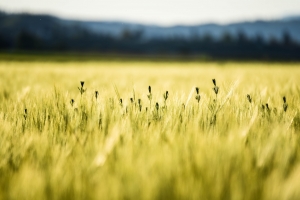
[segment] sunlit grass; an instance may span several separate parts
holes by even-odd
[[[245,199],[300,199],[300,139],[299,135],[300,125],[299,103],[300,97],[300,71],[299,64],[238,63],[219,63],[115,62],[88,62],[84,63],[68,62],[12,62],[2,61],[0,67],[0,199]],[[283,97],[286,97],[287,108],[285,112]],[[251,96],[251,104],[247,96]],[[151,107],[149,96],[151,92]]]

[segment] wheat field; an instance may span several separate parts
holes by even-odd
[[[204,199],[243,199],[247,200],[260,199],[300,199],[300,104],[300,63],[189,62],[105,61],[82,62],[22,61],[0,61],[0,199]]]

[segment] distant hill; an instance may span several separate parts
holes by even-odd
[[[94,34],[106,34],[115,37],[121,37],[128,32],[138,33],[141,39],[146,40],[157,38],[171,38],[182,37],[186,38],[197,37],[202,37],[209,34],[216,39],[221,38],[223,34],[227,33],[237,37],[241,32],[250,38],[254,38],[260,36],[266,41],[273,39],[281,40],[284,33],[288,32],[293,39],[300,42],[300,16],[296,16],[270,21],[259,21],[234,23],[225,25],[211,24],[206,24],[190,26],[179,25],[177,26],[166,27],[151,25],[147,25],[123,22],[93,21],[81,21],[60,19],[52,16],[44,15],[16,14],[10,14],[0,13],[0,29],[2,33],[9,33],[9,35],[14,36],[22,29],[28,30],[43,38],[51,38],[51,36],[58,34],[77,35],[73,30],[88,31]]]
[[[207,24],[190,26],[178,25],[179,26],[166,27],[146,25],[136,24],[117,22],[75,22],[81,26],[93,31],[97,33],[106,33],[118,36],[120,36],[124,30],[137,31],[142,31],[144,39],[161,38],[179,37],[183,37],[188,38],[197,36],[201,37],[207,34],[209,34],[218,39],[225,33],[229,33],[236,36],[241,32],[245,34],[250,38],[254,38],[258,35],[262,36],[266,41],[273,37],[280,40],[285,32],[289,32],[290,36],[296,41],[300,42],[300,17],[296,18],[292,18],[288,20],[260,21],[235,23],[226,25],[211,24]]]
[[[101,22],[70,20],[61,19],[53,16],[45,15],[17,14],[7,14],[0,11],[0,50],[16,51],[73,52],[92,52],[110,54],[152,55],[183,56],[210,57],[216,59],[243,59],[288,60],[300,60],[300,21],[299,17],[291,17],[270,21],[261,21],[234,23],[226,25],[212,24],[208,24],[189,26],[180,25],[168,27],[121,22]]]

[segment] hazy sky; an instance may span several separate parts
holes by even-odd
[[[11,12],[19,12],[44,13],[56,15],[63,18],[87,20],[116,20],[136,22],[151,24],[165,25],[184,24],[196,24],[209,22],[226,23],[245,20],[266,19],[274,19],[284,16],[300,14],[300,0],[0,0],[0,10]]]

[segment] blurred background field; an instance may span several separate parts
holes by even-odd
[[[119,91],[130,91],[134,88],[141,93],[146,93],[148,85],[156,86],[159,94],[166,90],[189,93],[192,87],[197,86],[203,91],[210,94],[211,86],[211,81],[214,77],[223,84],[229,85],[236,80],[240,80],[241,90],[245,93],[258,92],[266,88],[270,93],[280,85],[283,95],[285,90],[297,88],[298,71],[299,63],[242,62],[226,61],[221,62],[203,61],[189,61],[167,60],[163,61],[159,60],[142,60],[126,58],[113,59],[97,57],[104,60],[95,60],[98,58],[88,60],[78,61],[73,57],[65,57],[62,63],[60,57],[50,56],[40,57],[41,61],[35,61],[29,56],[23,60],[17,57],[10,60],[1,61],[1,69],[3,76],[1,82],[2,88],[8,91],[14,95],[19,91],[13,88],[22,88],[29,87],[36,92],[40,92],[41,88],[47,91],[54,86],[66,90],[74,95],[78,93],[77,88],[78,83],[83,80],[88,84],[91,93],[95,90],[111,90],[114,84],[120,87]],[[296,92],[292,95],[298,95]],[[271,78],[272,84],[269,83]]]

